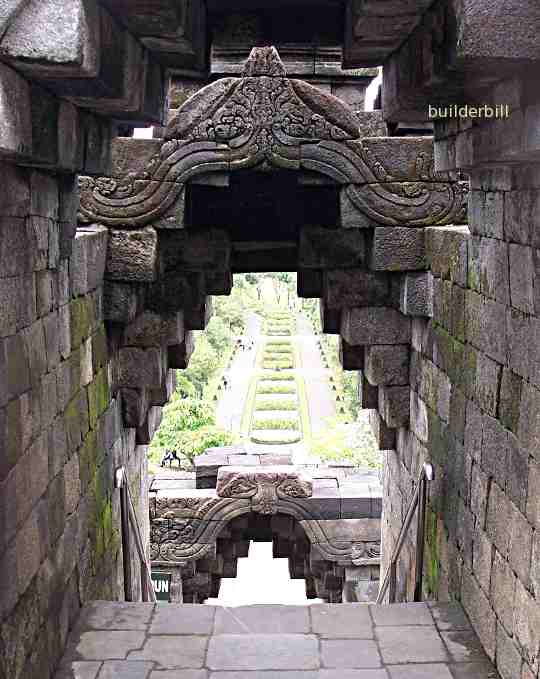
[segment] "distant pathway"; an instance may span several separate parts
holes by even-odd
[[[304,379],[312,435],[316,434],[326,427],[325,419],[336,415],[336,406],[329,379],[332,371],[324,367],[322,358],[311,323],[300,314],[297,318],[297,334],[290,336],[291,342],[296,346],[299,362],[294,371]],[[255,360],[260,346],[269,338],[261,335],[262,319],[254,313],[249,313],[244,338],[254,340],[253,350],[238,351],[232,365],[227,374],[229,382],[228,390],[221,392],[216,411],[217,425],[239,434],[251,379],[255,372]],[[245,440],[247,451],[252,452],[284,453],[292,451],[294,463],[315,463],[319,461],[310,453],[308,442],[304,441],[286,446],[259,445]]]
[[[297,344],[300,356],[300,362],[299,371],[304,377],[310,416],[312,433],[316,434],[326,427],[325,418],[336,416],[336,406],[329,379],[333,371],[324,367],[322,356],[317,344],[317,337],[314,333],[310,322],[303,316],[298,316],[297,330],[298,334]]]
[[[229,384],[227,389],[222,391],[216,410],[216,421],[217,425],[227,430],[237,433],[239,432],[250,381],[255,368],[255,360],[260,339],[261,319],[256,313],[249,313],[243,337],[248,340],[253,339],[254,343],[253,349],[247,350],[238,350],[231,366],[227,372],[227,376]]]

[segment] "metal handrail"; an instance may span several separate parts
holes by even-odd
[[[126,601],[133,601],[133,594],[131,560],[131,537],[130,524],[135,538],[135,544],[140,562],[140,569],[142,601],[157,602],[152,582],[151,575],[143,544],[140,528],[137,519],[125,468],[121,467],[116,470],[115,477],[115,485],[120,491],[123,557],[124,579],[124,592]]]
[[[434,480],[434,469],[432,464],[424,463],[412,498],[409,504],[406,516],[397,541],[392,553],[390,564],[385,574],[377,599],[377,604],[382,604],[388,590],[389,592],[389,604],[395,603],[396,597],[397,563],[415,512],[417,508],[416,564],[414,597],[413,601],[418,602],[422,600],[422,589],[426,508],[427,502],[427,483]]]

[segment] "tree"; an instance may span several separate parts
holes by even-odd
[[[189,366],[183,373],[194,386],[197,392],[198,396],[202,398],[205,386],[218,368],[219,362],[218,354],[204,334],[200,333],[196,340],[196,348],[191,358]]]
[[[260,302],[262,294],[261,283],[261,274],[248,273],[244,275],[244,276],[247,283],[255,287],[257,293],[257,297]]]
[[[228,323],[225,322],[221,316],[214,315],[210,320],[206,329],[206,337],[213,348],[217,353],[221,352],[228,342],[230,332]]]

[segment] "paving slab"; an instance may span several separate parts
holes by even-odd
[[[473,630],[467,617],[460,604],[452,602],[453,603],[428,603],[436,625],[441,630]]]
[[[208,679],[209,674],[207,670],[203,669],[199,670],[193,670],[186,669],[182,670],[157,670],[150,673],[149,679]]]
[[[317,679],[388,679],[388,675],[385,669],[347,669],[340,668],[336,669],[323,669],[319,671]]]
[[[153,668],[153,663],[149,662],[127,661],[108,661],[103,664],[98,676],[99,679],[148,679],[150,672]]]
[[[305,606],[253,605],[255,606],[243,606],[231,608],[219,608],[215,620],[214,634],[306,634],[310,632],[309,608]]]
[[[327,638],[343,638],[352,637],[364,639],[372,639],[374,635],[373,630],[373,625],[368,606],[344,603],[337,607],[332,604],[314,604],[310,608],[313,632]]]
[[[265,671],[261,673],[257,671],[240,671],[212,672],[210,675],[210,679],[320,679],[320,675],[318,671],[314,670],[315,671]]]
[[[208,650],[207,665],[211,670],[285,670],[318,669],[320,665],[318,649],[318,638],[313,635],[299,635],[287,634],[235,635],[225,634],[211,637]]]
[[[98,661],[76,661],[69,663],[69,667],[61,666],[54,679],[96,679],[99,671],[103,663]]]
[[[392,606],[370,606],[373,617],[376,626],[398,626],[421,625],[429,625],[433,626],[434,622],[428,606],[424,603],[409,603],[405,604],[396,604]]]
[[[210,636],[213,630],[216,608],[213,606],[204,606],[193,604],[167,604],[169,605],[158,606],[150,627],[150,634],[161,635],[205,635]]]
[[[119,631],[114,630],[106,632],[94,631],[82,632],[79,642],[76,647],[76,652],[83,660],[94,660],[125,659],[128,653],[133,650],[142,647],[145,637],[144,632],[140,631]]]
[[[323,639],[321,642],[321,659],[324,667],[333,668],[378,668],[382,667],[381,658],[377,644],[371,640],[347,639]]]
[[[138,603],[126,602],[116,602],[100,601],[91,603],[87,610],[85,621],[85,626],[90,629],[137,630],[146,630],[148,624],[154,611],[154,605],[150,603],[143,605]]]
[[[453,679],[447,666],[442,664],[429,664],[421,665],[409,664],[406,665],[391,667],[389,671],[391,679]]]
[[[488,659],[480,642],[473,631],[459,630],[453,631],[441,632],[441,636],[451,658],[455,662],[469,662],[482,661]]]
[[[417,663],[439,663],[448,662],[448,654],[437,631],[424,627],[419,626],[415,627],[395,627],[377,628],[376,632],[384,664]]]
[[[71,633],[66,652],[54,679],[499,679],[459,604],[402,604],[391,606],[379,606],[356,603],[303,606],[260,605],[229,608],[203,605],[95,602],[84,608]]]
[[[182,636],[181,639],[173,635],[169,636],[155,636],[148,637],[141,651],[136,651],[129,654],[128,659],[133,660],[146,660],[151,661],[164,668],[198,669],[204,666],[207,643],[207,636]]]

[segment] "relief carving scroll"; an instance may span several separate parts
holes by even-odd
[[[243,467],[224,467],[219,470],[216,491],[219,497],[242,498],[251,499],[251,511],[263,514],[275,514],[279,511],[280,499],[299,498],[309,498],[313,492],[313,483],[311,479],[299,471],[287,466],[275,467],[268,466],[264,470],[248,471]]]
[[[340,100],[302,81],[288,78],[275,47],[253,48],[241,78],[224,78],[201,89],[185,103],[167,127],[161,148],[148,160],[145,172],[136,178],[127,173],[125,177],[80,177],[80,222],[97,223],[112,227],[137,228],[155,223],[180,199],[187,181],[196,175],[216,171],[228,171],[264,165],[270,167],[313,170],[329,176],[343,186],[350,205],[371,224],[404,224],[417,225],[462,223],[467,199],[464,184],[433,172],[432,150],[427,158],[409,144],[411,157],[405,174],[392,171],[392,152],[376,152],[368,141],[381,138],[360,139],[359,121],[355,113]]]

